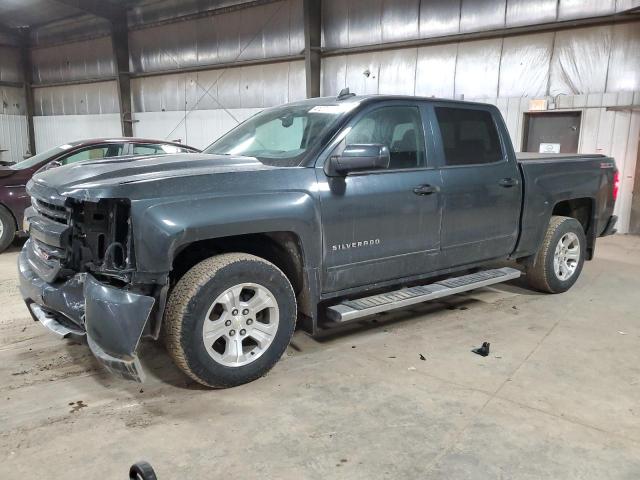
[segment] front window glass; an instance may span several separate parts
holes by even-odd
[[[278,107],[266,110],[247,120],[205,149],[203,153],[246,156],[255,157],[263,163],[278,166],[299,166],[305,153],[319,140],[342,114],[356,104],[348,104],[332,105],[305,105]]]
[[[363,144],[380,144],[388,147],[390,154],[390,160],[389,169],[417,168],[425,164],[425,145],[421,117],[417,107],[397,106],[378,108],[367,114],[354,125],[345,138],[344,145]]]

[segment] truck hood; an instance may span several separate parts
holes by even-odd
[[[36,174],[32,180],[35,187],[41,187],[54,190],[61,195],[87,199],[99,197],[109,197],[120,194],[129,197],[131,192],[148,190],[151,185],[168,187],[179,182],[183,183],[184,177],[266,170],[271,170],[278,167],[266,166],[256,159],[249,157],[205,154],[171,154],[169,155],[113,158],[79,163],[52,169]],[[169,194],[172,192],[164,190],[163,194]]]

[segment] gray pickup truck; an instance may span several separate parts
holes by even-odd
[[[83,335],[97,358],[111,371],[142,382],[143,372],[136,352],[141,338],[163,339],[176,364],[192,379],[210,387],[229,387],[251,381],[265,374],[284,353],[296,326],[313,335],[382,312],[516,278],[523,272],[532,287],[550,293],[564,292],[576,282],[585,261],[593,258],[596,238],[615,232],[616,167],[613,159],[602,155],[529,155],[517,158],[498,108],[484,104],[400,96],[344,96],[312,99],[264,110],[216,141],[201,154],[101,160],[66,166],[36,175],[27,187],[33,201],[24,221],[31,235],[19,257],[21,292],[34,319],[62,337]],[[494,263],[508,260],[511,267],[496,268]]]

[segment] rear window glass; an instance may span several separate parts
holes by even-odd
[[[441,133],[446,165],[462,165],[481,164],[497,162],[503,159],[503,155],[496,126],[492,116],[488,111],[462,108],[435,107],[436,115]]]

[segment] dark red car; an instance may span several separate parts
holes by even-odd
[[[37,171],[43,168],[49,168],[87,160],[94,160],[119,156],[136,156],[159,155],[173,153],[198,153],[198,149],[178,143],[156,140],[136,138],[103,138],[99,139],[81,140],[64,144],[14,164],[0,166],[0,252],[4,251],[12,242],[17,232],[22,229],[24,211],[31,203],[25,189],[26,184]]]

